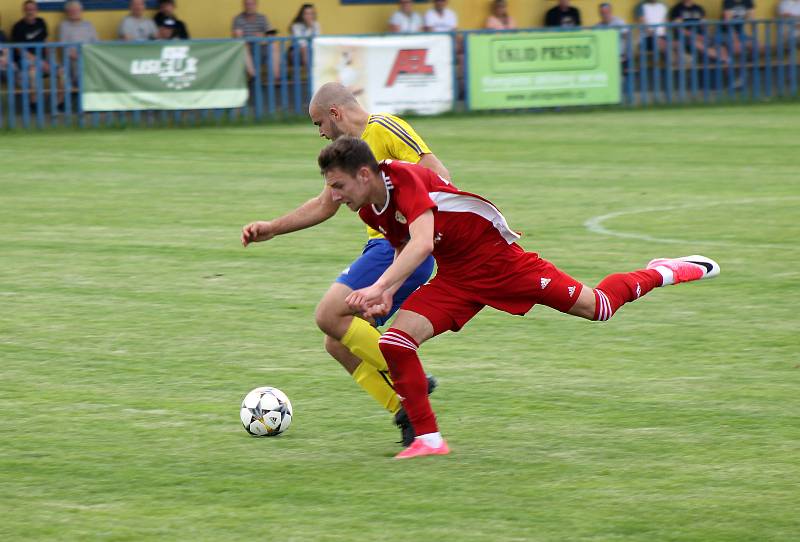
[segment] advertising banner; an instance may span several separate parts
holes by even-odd
[[[217,42],[185,42],[111,44],[89,44],[83,46],[83,111],[96,111],[205,109],[241,107],[247,103],[248,95],[245,66],[245,43],[239,41]]]
[[[468,62],[469,104],[472,109],[507,109],[619,103],[621,99],[620,79],[621,75],[618,30],[592,30],[590,31],[562,32],[479,33],[468,35]]]
[[[349,37],[316,37],[313,42],[313,81],[314,91],[327,82],[340,82],[351,90],[362,105],[370,112],[435,114],[450,110],[453,103],[453,69],[452,38],[448,35],[412,35],[407,36]]]

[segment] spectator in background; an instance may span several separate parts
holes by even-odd
[[[413,0],[399,0],[399,5],[398,9],[390,18],[388,24],[390,33],[416,33],[422,31],[423,23],[421,15],[413,10]]]
[[[546,12],[545,23],[545,27],[559,27],[564,28],[581,26],[581,20],[580,13],[578,9],[570,5],[570,0],[559,0],[557,5]]]
[[[656,26],[665,24],[667,21],[668,7],[659,0],[644,0],[638,4],[635,10],[635,14],[638,23],[647,26],[641,33],[641,40],[640,47],[646,51],[658,51],[665,52],[667,48],[666,37],[666,30],[665,26]]]
[[[594,28],[603,29],[611,29],[618,26],[620,39],[625,39],[628,35],[628,28],[626,28],[626,22],[620,17],[614,15],[611,4],[607,2],[602,2],[598,7],[600,21],[596,24]],[[624,66],[627,61],[627,44],[620,43],[620,59]]]
[[[308,44],[311,38],[321,33],[321,28],[317,18],[316,10],[313,4],[307,3],[301,6],[290,27],[290,32],[293,38],[300,38],[295,43],[299,45],[300,50],[302,64],[308,66]]]
[[[485,24],[485,28],[495,30],[508,30],[517,28],[516,24],[513,18],[509,15],[507,1],[505,0],[493,0],[491,7],[491,13]]]
[[[156,39],[158,31],[154,22],[145,16],[145,0],[130,0],[129,8],[131,13],[122,19],[118,31],[118,36],[121,40],[128,41],[143,41]]]
[[[277,34],[277,30],[271,26],[266,16],[258,12],[258,4],[257,0],[243,0],[243,12],[239,14],[233,19],[232,26],[232,36],[235,38],[261,38]],[[272,72],[275,79],[280,78],[280,44],[275,40],[271,45],[271,62]],[[249,76],[254,78],[255,72],[253,60],[251,56],[252,52],[252,46],[250,49],[251,54],[246,55],[246,69]],[[266,58],[262,64],[266,64],[267,60]]]
[[[6,69],[8,65],[9,56],[8,49],[0,49],[0,81],[5,80],[6,74]],[[0,44],[6,43],[7,39],[5,34],[0,27]]]
[[[159,0],[159,9],[154,17],[154,21],[158,29],[159,39],[190,39],[188,31],[184,22],[178,19],[175,15],[175,0]]]
[[[23,4],[23,18],[16,23],[12,28],[11,38],[12,42],[21,43],[43,43],[47,40],[48,34],[48,30],[46,22],[38,16],[38,4],[33,0],[26,0]],[[28,54],[32,54],[33,49],[27,50]]]
[[[606,28],[624,26],[627,24],[622,18],[613,14],[613,9],[611,4],[607,2],[602,2],[598,7],[600,22],[595,25],[595,28]],[[623,29],[622,33],[627,35],[627,29]]]
[[[456,14],[447,7],[447,0],[434,0],[433,5],[424,15],[423,23],[425,32],[450,32],[456,30],[458,25],[458,20]]]
[[[177,28],[177,20],[172,18],[164,18],[158,23],[156,23],[157,29],[157,35],[156,39],[161,40],[175,40],[179,39]]]
[[[794,35],[796,40],[800,34],[800,0],[782,0],[779,5],[777,11],[778,18],[785,20],[783,24],[784,40],[784,48],[789,46],[790,35]]]
[[[707,49],[708,58],[711,60],[719,60],[723,62],[728,62],[728,52],[723,47],[719,50],[713,47],[707,46],[708,42],[707,35],[703,36],[702,29],[698,27],[694,27],[694,40],[692,38],[692,27],[675,28],[676,44],[676,48],[679,44],[680,34],[683,33],[684,37],[684,46],[685,52],[691,54],[694,42],[694,48],[697,52],[700,58],[703,58]],[[670,21],[676,23],[703,23],[705,16],[705,10],[693,0],[681,0],[669,12]]]
[[[38,6],[35,0],[26,0],[23,4],[23,18],[12,27],[11,42],[18,43],[45,43],[49,34],[46,22],[38,16]],[[61,71],[55,66],[51,66],[44,51],[38,55],[39,59],[37,64],[37,55],[34,48],[15,51],[14,63],[21,69],[24,57],[28,64],[28,79],[30,90],[30,100],[31,108],[35,107],[38,98],[36,88],[37,69],[41,69],[41,75],[45,76],[50,75],[53,69],[55,69],[61,83]],[[58,104],[63,104],[63,85],[58,84]]]
[[[64,4],[65,18],[59,25],[58,30],[58,39],[60,42],[73,43],[92,43],[98,41],[97,31],[91,22],[83,20],[83,8],[82,3],[78,0],[69,0]],[[77,51],[71,50],[70,52],[77,56]]]
[[[725,37],[729,39],[732,46],[732,54],[737,55],[743,51],[752,52],[753,48],[753,42],[752,37],[747,34],[745,22],[750,21],[754,19],[754,0],[723,0],[723,20],[729,24],[722,26],[729,35]]]
[[[65,11],[65,19],[59,24],[58,31],[58,41],[66,43],[92,43],[98,41],[97,31],[90,21],[83,21],[83,6],[79,0],[70,0],[65,3],[64,9]],[[78,55],[78,47],[67,47],[66,54],[67,66],[70,71],[70,77],[73,85],[77,87],[78,77],[77,63]]]
[[[262,37],[277,34],[277,32],[270,24],[266,16],[258,12],[258,4],[257,0],[243,0],[243,12],[239,14],[233,19],[232,30],[232,34],[234,38]]]

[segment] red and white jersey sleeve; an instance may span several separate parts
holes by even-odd
[[[419,165],[396,161],[387,160],[380,163],[380,170],[387,190],[387,202],[381,210],[370,204],[358,211],[363,221],[379,231],[397,248],[409,240],[408,225],[430,208],[434,213],[434,254],[440,267],[447,264],[460,265],[469,265],[503,251],[503,244],[506,248],[519,238],[519,234],[511,230],[502,214],[492,203],[480,196],[458,190],[455,186],[432,171]]]

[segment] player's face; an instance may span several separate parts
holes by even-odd
[[[332,200],[336,203],[344,204],[350,209],[355,212],[368,203],[368,197],[369,193],[367,185],[362,178],[361,171],[354,176],[337,168],[329,169],[325,174],[325,180],[330,192]]]
[[[309,112],[313,124],[317,126],[319,130],[320,136],[330,140],[334,140],[344,135],[337,122],[341,119],[341,114],[338,109],[332,107],[326,111],[320,108],[312,107]]]

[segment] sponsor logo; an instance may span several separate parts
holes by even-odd
[[[547,286],[551,281],[551,279],[547,278],[541,278],[540,281],[541,289],[545,289]]]
[[[575,286],[569,286],[568,288],[568,292],[570,299],[574,295],[576,288]]]
[[[403,49],[398,52],[393,66],[390,72],[385,86],[389,87],[393,86],[399,76],[421,76],[426,77],[434,75],[434,67],[425,63],[427,53],[427,49]]]
[[[150,75],[157,75],[167,88],[178,90],[190,87],[197,77],[198,67],[198,58],[190,56],[190,46],[166,46],[162,48],[160,59],[139,59],[131,61],[130,74],[135,76]]]
[[[641,295],[641,287],[639,283],[637,281],[636,288],[636,298],[638,299]]]
[[[689,263],[692,263],[696,265],[704,267],[706,269],[706,273],[710,273],[713,269],[713,265],[711,263],[703,261],[692,261]]]
[[[406,224],[407,220],[404,216],[400,211],[396,211],[395,216],[396,221],[400,223],[401,224]]]

